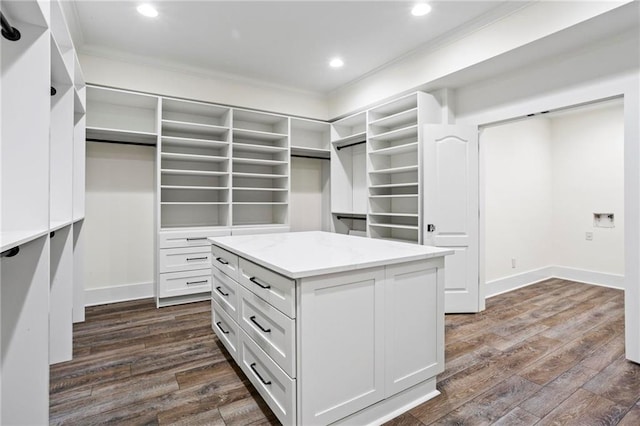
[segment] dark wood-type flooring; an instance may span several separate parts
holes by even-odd
[[[387,425],[581,425],[640,425],[640,366],[624,359],[624,312],[622,291],[559,280],[550,280],[489,299],[486,311],[479,314],[446,315],[446,371],[438,377],[439,396],[390,421]],[[210,327],[210,304],[206,302],[156,309],[151,299],[87,308],[86,322],[74,326],[74,360],[52,366],[50,376],[50,423],[79,425],[102,424],[132,425],[143,424],[227,425],[278,424],[276,419],[217,340]]]

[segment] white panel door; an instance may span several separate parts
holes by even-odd
[[[445,257],[445,313],[479,312],[483,307],[479,285],[479,194],[478,171],[478,131],[476,126],[449,125],[428,125],[424,126],[424,226],[425,244],[454,250],[456,254]]]

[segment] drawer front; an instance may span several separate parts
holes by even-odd
[[[212,263],[214,267],[226,274],[235,280],[238,280],[238,256],[215,245],[211,245],[212,259]]]
[[[252,292],[256,294],[293,319],[295,316],[295,281],[285,277],[263,267],[241,258],[240,261],[240,277],[239,282]]]
[[[159,297],[169,297],[193,294],[207,292],[211,291],[211,284],[212,280],[211,269],[204,269],[202,270],[181,272],[177,272],[160,274],[160,280]]]
[[[291,319],[245,288],[240,288],[240,312],[239,323],[242,328],[254,341],[268,355],[291,377],[295,378],[295,321]]]
[[[239,317],[238,312],[238,302],[239,296],[238,291],[240,286],[232,279],[215,268],[213,270],[213,278],[212,297],[225,312],[233,319],[237,322]]]
[[[204,246],[202,247],[188,247],[165,249],[161,249],[159,262],[160,266],[160,273],[173,272],[211,268],[211,260],[212,256],[210,248]]]
[[[236,322],[230,318],[216,301],[212,299],[212,328],[220,340],[232,356],[235,361],[238,362],[238,349],[239,335],[238,337],[239,328]]]
[[[162,231],[159,232],[159,249],[170,248],[204,246],[209,247],[211,243],[207,239],[208,237],[225,236],[230,235],[230,229],[224,229],[216,230],[214,229],[196,229],[192,230]]]
[[[239,355],[240,359],[240,367],[282,424],[287,425],[295,424],[296,416],[295,396],[296,392],[295,380],[287,376],[252,340],[244,331],[240,329]]]

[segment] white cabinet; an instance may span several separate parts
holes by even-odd
[[[444,255],[452,253],[431,248],[318,232],[301,232],[287,234],[246,237],[237,236],[214,238],[212,247],[215,257],[224,251],[229,259],[236,258],[239,265],[238,281],[215,268],[212,301],[212,328],[280,421],[286,425],[365,424],[382,422],[436,395],[436,375],[444,370]],[[293,266],[290,260],[290,254],[315,246],[317,253]]]

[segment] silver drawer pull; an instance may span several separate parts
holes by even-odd
[[[229,262],[225,260],[225,259],[221,257],[217,257],[216,260],[221,263],[225,265],[229,264],[227,263]]]
[[[229,334],[229,331],[226,331],[222,328],[221,323],[222,322],[216,322],[216,325],[220,330],[223,334]]]
[[[251,316],[249,319],[261,330],[265,333],[270,333],[271,331],[271,329],[266,329],[260,324],[256,321],[255,316]]]
[[[264,289],[268,289],[272,287],[270,285],[266,285],[262,284],[261,283],[257,281],[256,277],[254,276],[255,277],[250,277],[249,280],[260,287]]]
[[[225,293],[223,292],[221,287],[219,286],[217,286],[216,289],[222,296],[227,297],[229,296],[229,293]]]
[[[186,261],[204,260],[208,260],[208,257],[197,257],[193,258],[186,258]]]
[[[205,240],[208,238],[206,237],[194,237],[192,238],[186,238],[187,241],[196,241]]]
[[[196,281],[186,282],[187,285],[202,284],[206,283],[209,281],[207,280],[198,280],[200,281]]]
[[[272,382],[270,381],[265,381],[255,368],[256,364],[257,363],[252,363],[250,366],[250,367],[255,374],[261,381],[263,384],[267,385],[271,385]]]

